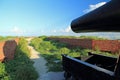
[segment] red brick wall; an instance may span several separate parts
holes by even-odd
[[[119,54],[120,52],[120,40],[118,40],[119,44]]]
[[[14,58],[15,50],[19,40],[18,38],[14,40],[12,40],[1,42],[0,43],[0,62],[3,62],[6,58],[6,60],[10,60]]]
[[[17,46],[17,42],[16,44],[15,40],[9,40],[11,41],[6,41],[3,47],[3,50],[6,60],[12,60],[14,58],[15,50]]]
[[[66,43],[73,47],[79,46],[83,48],[91,49],[95,50],[97,48],[102,51],[106,51],[113,52],[114,53],[119,51],[120,49],[120,41],[116,40],[98,40],[84,39],[76,39],[62,38],[49,38],[47,39],[53,40],[57,40],[61,42]]]
[[[0,42],[0,62],[2,62],[3,61],[5,57],[3,51],[3,47],[5,43],[6,42]]]
[[[92,40],[90,39],[75,39],[61,38],[49,38],[47,39],[53,40],[57,40],[61,42],[66,43],[73,47],[79,47],[79,46],[83,48],[85,48],[92,49],[92,45],[90,44],[92,44]]]
[[[93,40],[92,45],[92,46],[95,51],[95,48],[97,48],[102,51],[106,51],[113,52],[114,53],[119,51],[119,42],[116,40]]]

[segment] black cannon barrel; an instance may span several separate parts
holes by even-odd
[[[113,0],[104,5],[84,15],[83,16],[76,19],[72,21],[71,26],[71,28],[73,31],[78,33],[79,32],[120,32],[120,0]]]

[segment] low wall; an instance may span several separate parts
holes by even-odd
[[[116,53],[118,53],[120,49],[120,41],[116,40],[98,40],[84,39],[76,39],[62,38],[47,38],[50,40],[57,40],[61,42],[66,43],[72,47],[80,47],[90,49],[94,49],[92,50],[99,49],[101,51],[106,51]]]
[[[5,57],[4,54],[3,47],[5,43],[6,42],[0,42],[0,62],[2,62],[3,61]]]
[[[59,42],[66,43],[70,46],[68,47],[72,46],[70,47],[79,47],[79,46],[83,48],[85,48],[92,49],[92,45],[90,44],[92,44],[92,40],[90,39],[75,39],[61,38],[49,38],[47,39],[54,40],[58,40]]]
[[[92,43],[92,47],[94,50],[98,48],[98,49],[102,51],[106,51],[114,53],[118,53],[120,48],[119,46],[120,42],[119,44],[118,40],[93,40]]]
[[[15,50],[17,46],[19,39],[14,39],[16,40],[9,40],[4,42],[0,42],[0,62],[3,62],[5,60],[10,60],[14,58]]]

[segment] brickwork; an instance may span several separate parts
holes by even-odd
[[[3,50],[6,60],[10,60],[14,58],[15,51],[17,44],[15,41],[16,40],[9,40],[11,41],[6,41],[3,47]]]
[[[0,62],[3,62],[5,60],[10,60],[14,58],[15,50],[17,45],[19,41],[18,37],[17,39],[13,40],[3,41],[5,42],[0,42]]]
[[[98,49],[102,51],[106,51],[116,53],[118,53],[120,49],[120,41],[116,40],[98,40],[84,39],[76,39],[62,38],[49,38],[47,39],[53,40],[57,40],[61,42],[66,43],[71,46],[73,47],[77,47],[78,46],[83,48],[92,49],[94,50],[98,48]]]
[[[6,42],[0,42],[0,62],[2,62],[3,61],[5,57],[3,51],[3,47],[5,43]]]
[[[118,52],[120,47],[119,46],[119,42],[116,40],[93,40],[92,44],[92,48],[95,50],[97,48],[102,51],[108,51],[114,53]]]

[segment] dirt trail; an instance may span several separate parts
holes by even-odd
[[[38,52],[31,46],[29,44],[32,38],[29,38],[27,39],[28,43],[28,47],[31,51],[31,60],[35,61],[34,62],[34,66],[39,75],[39,76],[38,80],[64,80],[63,73],[64,72],[47,72],[48,70],[46,65],[44,64],[46,64],[46,60],[41,56],[40,56],[39,52]]]

